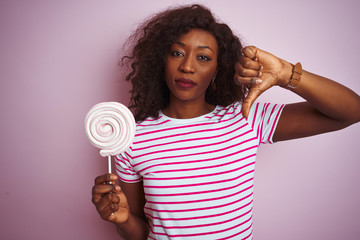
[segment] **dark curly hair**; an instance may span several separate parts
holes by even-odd
[[[157,14],[141,25],[128,40],[126,44],[131,44],[130,50],[130,54],[125,55],[121,60],[121,65],[128,64],[131,66],[131,71],[126,77],[126,81],[131,81],[132,85],[131,96],[129,108],[134,110],[135,120],[141,121],[148,117],[158,117],[159,111],[167,106],[169,102],[170,92],[164,80],[164,70],[166,54],[172,44],[173,44],[184,34],[195,28],[204,30],[210,33],[216,38],[218,45],[218,70],[215,81],[216,89],[208,88],[206,94],[206,100],[209,104],[226,106],[236,101],[243,101],[248,91],[247,87],[242,87],[235,84],[233,80],[235,72],[235,64],[239,61],[241,54],[242,46],[239,39],[226,24],[220,23],[215,19],[210,10],[201,5],[192,5],[172,8]]]

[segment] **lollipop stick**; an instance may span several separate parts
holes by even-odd
[[[108,173],[111,173],[112,172],[111,165],[111,156],[108,156]]]

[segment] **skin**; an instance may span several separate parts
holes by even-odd
[[[142,182],[132,183],[133,184],[125,183],[120,181],[120,186],[116,184],[118,177],[114,174],[106,174],[97,177],[95,180],[95,184],[92,190],[92,201],[96,208],[101,218],[112,223],[116,226],[118,233],[125,239],[147,239],[149,230],[143,209],[145,204],[145,197]]]
[[[172,45],[166,56],[165,75],[165,80],[170,90],[170,103],[163,111],[164,114],[170,117],[177,118],[191,118],[203,115],[213,110],[215,107],[205,102],[205,92],[217,71],[217,65],[218,45],[216,40],[213,35],[205,31],[197,29],[194,29],[181,37],[176,43]],[[190,79],[194,82],[195,86],[190,89],[183,89],[176,84],[176,79],[180,79],[185,78]]]
[[[252,85],[250,91],[242,106],[243,115],[247,118],[251,106],[262,93],[274,86],[280,86],[297,94],[307,101],[286,105],[280,118],[274,134],[274,141],[288,140],[338,130],[360,121],[360,97],[351,90],[329,79],[313,74],[304,70],[299,83],[295,89],[286,88],[292,73],[292,65],[288,62],[253,46],[244,47],[242,59],[235,65],[236,73],[233,80],[238,84]],[[216,107],[205,102],[205,92],[217,70],[217,62],[218,46],[215,39],[210,33],[198,29],[194,29],[182,36],[170,49],[166,57],[165,80],[171,92],[170,102],[167,108],[163,109],[163,113],[170,117],[177,118],[194,118],[210,112]],[[145,202],[144,193],[142,182],[134,183],[125,183],[120,181],[120,186],[115,184],[117,176],[113,174],[106,174],[96,178],[92,193],[94,205],[102,218],[115,224],[121,236],[127,239],[146,239],[149,231],[143,210]],[[180,78],[191,78],[195,85],[188,89],[181,88],[175,81]]]
[[[248,95],[243,104],[243,115],[247,117],[251,106],[256,99],[265,91],[274,86],[279,86],[291,91],[305,99],[307,101],[293,104],[289,104],[285,107],[281,116],[274,134],[274,141],[280,141],[311,136],[322,133],[338,130],[360,121],[360,96],[348,88],[338,83],[331,80],[303,70],[301,80],[295,89],[290,89],[286,87],[292,73],[292,65],[288,62],[253,46],[250,46],[243,49],[243,55],[240,61],[236,66],[236,73],[234,79],[237,84],[250,84],[253,78],[260,80],[257,84],[253,84]]]

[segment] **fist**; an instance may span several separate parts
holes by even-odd
[[[252,104],[263,92],[269,89],[274,85],[285,86],[288,82],[291,76],[292,70],[291,64],[271,54],[253,46],[250,46],[243,48],[243,54],[240,60],[235,67],[235,73],[234,80],[237,85],[248,85],[250,88],[248,96],[245,99],[243,103],[242,110],[243,116],[247,118]]]
[[[95,179],[95,184],[92,189],[92,201],[96,208],[101,218],[107,221],[118,223],[123,223],[127,221],[129,216],[129,208],[125,194],[121,190],[120,186],[116,185],[115,182],[117,180],[117,176],[114,174],[107,174],[99,176]]]

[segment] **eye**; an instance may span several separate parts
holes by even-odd
[[[204,55],[200,55],[198,58],[199,60],[204,61],[209,61],[212,59],[209,57]]]
[[[172,56],[177,57],[184,56],[184,55],[181,51],[173,50],[175,51],[171,51],[170,54]]]

